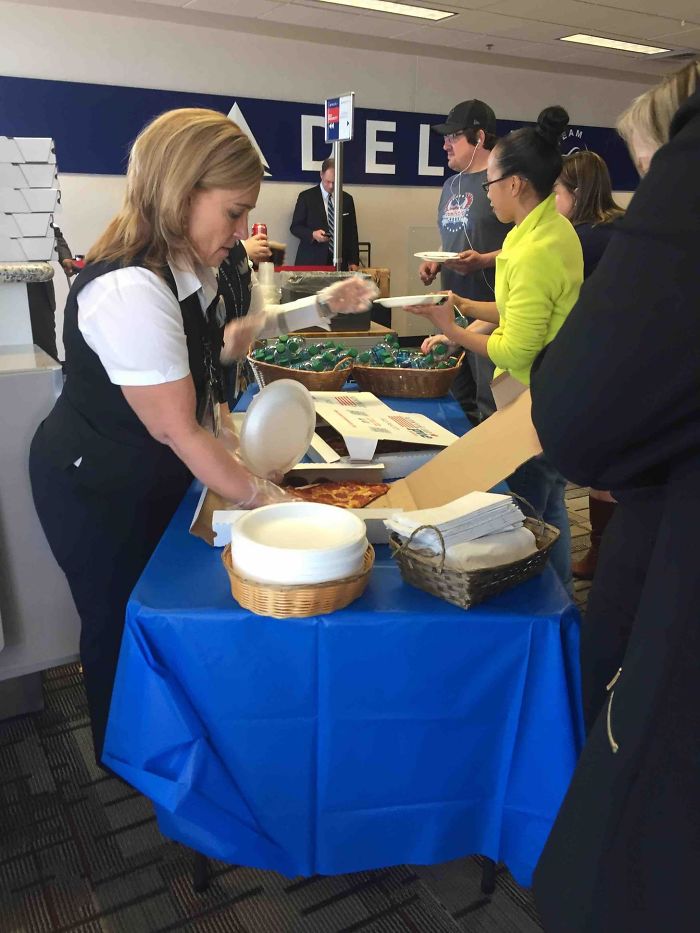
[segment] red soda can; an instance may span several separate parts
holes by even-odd
[[[252,227],[252,235],[254,236],[260,234],[267,236],[267,225],[263,223],[255,223]]]

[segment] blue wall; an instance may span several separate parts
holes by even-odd
[[[167,110],[182,107],[205,107],[228,113],[237,102],[269,165],[271,181],[313,182],[318,176],[316,171],[301,171],[301,115],[323,116],[323,105],[229,96],[0,76],[0,135],[53,137],[55,141],[58,165],[60,172],[91,174],[124,174],[130,142],[152,117]],[[420,126],[444,121],[444,114],[375,110],[358,107],[355,114],[355,140],[345,145],[345,180],[352,184],[440,186],[445,177],[420,173],[418,160]],[[562,151],[567,153],[575,148],[588,148],[597,152],[607,161],[615,189],[632,190],[639,180],[623,143],[611,128],[573,125],[568,137],[562,140]],[[396,133],[379,133],[379,140],[393,141],[393,152],[379,152],[376,162],[396,165],[393,175],[366,171],[366,125],[368,120],[395,121]],[[445,166],[441,138],[431,133],[428,165]],[[321,161],[329,152],[320,127],[313,135],[313,157]],[[499,121],[499,135],[523,124],[515,121]]]

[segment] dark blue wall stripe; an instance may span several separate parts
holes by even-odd
[[[129,145],[143,126],[157,114],[178,107],[206,107],[226,113],[237,102],[269,164],[273,181],[314,182],[317,173],[301,170],[301,114],[323,116],[323,105],[230,96],[0,76],[0,134],[12,136],[49,136],[55,139],[59,172],[93,174],[124,174]],[[419,125],[441,122],[445,115],[356,108],[354,141],[345,145],[345,180],[355,184],[439,186],[444,178],[418,175]],[[611,128],[575,126],[570,137],[561,143],[566,153],[575,146],[596,150],[608,163],[616,189],[633,189],[639,181],[623,143]],[[396,164],[395,175],[366,173],[365,167],[366,120],[389,120],[397,123],[395,134],[380,134],[380,139],[393,139],[394,153],[380,153],[376,161]],[[441,139],[431,133],[429,165],[445,165]],[[314,158],[322,160],[328,153],[321,127],[314,135]],[[501,135],[522,124],[514,121],[498,121]]]

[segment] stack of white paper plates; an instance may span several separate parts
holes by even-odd
[[[246,513],[231,527],[231,546],[233,563],[240,574],[252,580],[279,585],[313,584],[342,579],[355,575],[361,570],[367,545],[365,522],[349,511],[333,506],[315,503],[292,502],[266,506]]]

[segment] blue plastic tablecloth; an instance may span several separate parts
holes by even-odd
[[[578,672],[578,615],[549,566],[541,576],[466,612],[403,583],[386,547],[380,547],[366,594],[352,605],[331,615],[299,620],[274,620],[254,615],[233,601],[219,551],[187,533],[199,491],[191,488],[136,587],[129,604],[103,762],[154,801],[162,833],[204,853],[229,862],[276,870],[290,876],[343,873],[403,863],[434,863],[476,852],[506,863],[518,881],[527,885],[569,782],[582,741]],[[455,429],[460,417],[452,402],[411,402],[410,408],[425,412]]]

